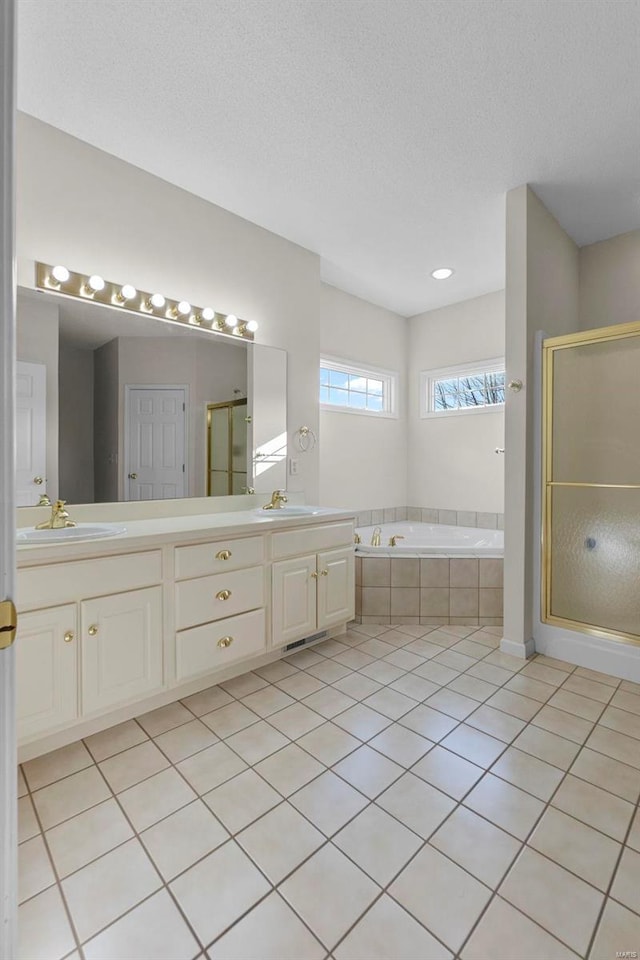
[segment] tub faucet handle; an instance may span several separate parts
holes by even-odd
[[[371,540],[371,546],[380,546],[381,542],[381,527],[378,526],[374,528]]]
[[[405,539],[405,535],[397,535],[397,534],[392,536],[389,540],[389,544],[391,547],[395,547],[397,545],[397,541],[401,539]]]

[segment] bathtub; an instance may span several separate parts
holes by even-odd
[[[356,554],[360,556],[406,556],[420,557],[427,556],[453,557],[457,556],[476,557],[502,557],[504,550],[504,534],[502,530],[496,530],[405,521],[380,525],[380,546],[373,547],[371,543],[374,527],[369,525],[356,530],[362,541],[356,547]],[[390,546],[390,540],[393,535],[404,538],[398,540],[396,546]]]

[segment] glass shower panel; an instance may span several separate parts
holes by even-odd
[[[638,439],[640,427],[640,334],[617,339],[582,343],[553,350],[552,458],[550,479],[555,482],[622,484],[640,484],[640,443]]]
[[[551,495],[550,555],[552,559],[549,588],[550,616],[616,634],[640,635],[640,490],[598,487],[559,486],[553,488]]]

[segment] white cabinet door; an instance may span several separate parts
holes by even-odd
[[[274,563],[272,569],[272,644],[277,647],[296,641],[314,633],[316,629],[316,554]]]
[[[133,700],[138,697],[153,692],[163,685],[162,587],[146,589],[111,595],[81,603],[82,663],[82,712],[87,714]]]
[[[355,610],[354,552],[352,547],[348,547],[319,553],[317,559],[319,576],[318,581],[318,597],[317,624],[319,631],[353,619]]]
[[[31,738],[39,734],[52,732],[58,726],[78,716],[77,687],[78,638],[76,632],[77,609],[75,603],[20,615],[16,647],[17,727],[19,741]]]

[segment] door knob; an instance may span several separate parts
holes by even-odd
[[[44,482],[44,478],[40,476],[35,476],[33,479],[34,484],[39,485],[40,485]]]
[[[134,480],[138,479],[138,474],[136,473],[129,473],[128,476],[129,479],[133,479]]]
[[[93,637],[97,635],[99,631],[99,626],[94,624],[89,627],[88,632],[89,636]]]

